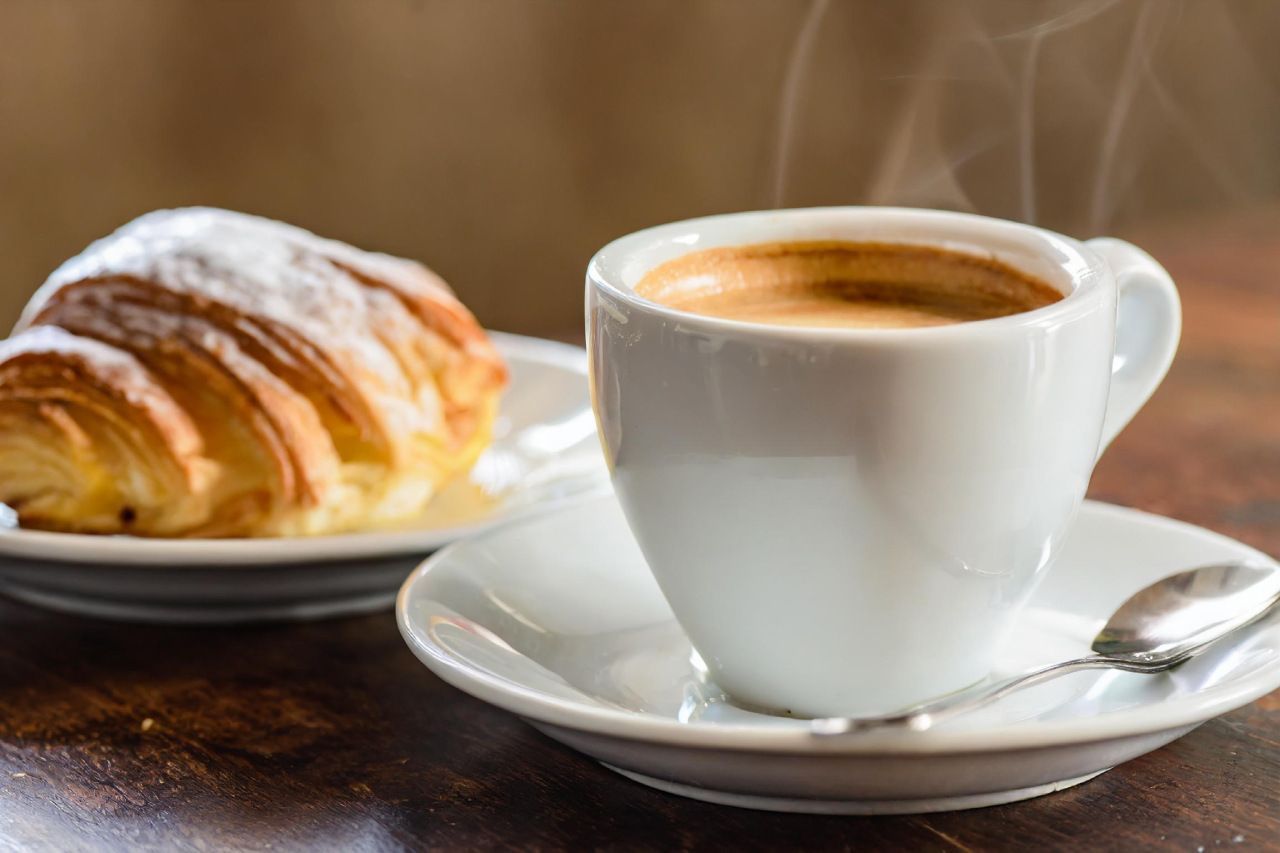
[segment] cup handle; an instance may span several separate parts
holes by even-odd
[[[1168,272],[1145,251],[1127,242],[1115,238],[1103,237],[1087,240],[1087,245],[1105,261],[1116,278],[1118,294],[1118,314],[1111,383],[1098,455],[1102,453],[1152,395],[1166,374],[1173,359],[1181,333],[1181,308],[1178,293]]]

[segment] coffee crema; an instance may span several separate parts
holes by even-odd
[[[995,259],[934,247],[873,242],[809,241],[779,242],[701,250],[668,261],[648,272],[634,288],[640,296],[683,311],[735,320],[778,325],[857,328],[898,328],[936,326],[1000,317],[1029,311],[1059,301],[1064,295],[1050,285]]]

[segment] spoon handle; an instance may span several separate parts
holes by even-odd
[[[929,702],[909,707],[883,716],[818,718],[811,721],[811,732],[818,736],[834,736],[884,727],[904,727],[921,732],[943,720],[975,710],[1023,688],[1042,683],[1073,672],[1091,669],[1112,668],[1139,669],[1129,661],[1121,661],[1099,655],[1085,657],[1051,664],[996,682],[983,682],[972,687]]]

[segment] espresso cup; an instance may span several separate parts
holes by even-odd
[[[960,213],[893,208],[845,207],[731,214],[663,225],[620,238],[599,251],[587,269],[586,313],[592,395],[602,443],[621,508],[664,595],[715,682],[741,704],[806,716],[878,714],[965,687],[986,677],[1015,614],[1053,562],[1084,496],[1097,457],[1151,395],[1169,368],[1180,334],[1180,304],[1169,274],[1140,248],[1111,238],[1081,241],[1028,225]],[[655,266],[693,251],[722,246],[814,240],[863,241],[933,247],[993,258],[1053,286],[1064,296],[1053,304],[1004,317],[925,328],[876,329],[801,327],[737,321],[682,311],[638,296],[633,287]]]

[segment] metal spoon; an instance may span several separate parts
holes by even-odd
[[[1240,562],[1205,566],[1171,575],[1137,592],[1118,608],[1092,643],[1093,655],[1044,666],[998,682],[985,682],[941,698],[881,716],[813,719],[811,733],[825,737],[889,726],[922,731],[942,721],[982,707],[1013,692],[1073,672],[1089,669],[1111,668],[1140,673],[1156,673],[1169,670],[1271,612],[1280,602],[1280,567]]]

